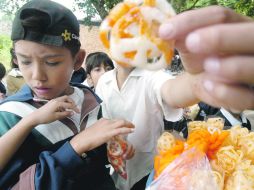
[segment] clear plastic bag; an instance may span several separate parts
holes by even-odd
[[[163,171],[145,190],[220,190],[220,189],[213,175],[210,165],[209,161],[205,154],[202,153],[194,148],[193,149],[187,150],[167,166]]]

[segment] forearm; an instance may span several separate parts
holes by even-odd
[[[0,145],[1,149],[0,156],[0,173],[2,170],[6,165],[15,153],[19,148],[31,131],[34,128],[35,124],[32,119],[34,118],[27,116],[22,119],[13,127],[0,138]]]
[[[163,85],[161,89],[162,97],[163,101],[169,106],[176,108],[181,108],[185,107],[190,106],[198,102],[199,102],[199,100],[196,95],[195,90],[195,86],[198,82],[199,78],[197,74],[197,76],[191,75],[187,73],[183,73],[174,79],[167,80]]]

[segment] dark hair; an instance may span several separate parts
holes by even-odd
[[[10,51],[11,56],[11,60],[10,65],[11,63],[11,68],[18,68],[18,66],[15,62],[15,60],[17,60],[16,54],[15,53],[14,48],[11,48]]]
[[[84,82],[85,78],[86,80],[87,75],[85,69],[82,67],[80,67],[79,70],[73,72],[71,79],[71,82],[76,83],[80,83]]]
[[[5,67],[1,62],[0,64],[0,79],[1,81],[4,77],[6,73],[6,71]]]
[[[85,64],[86,66],[86,70],[87,74],[90,74],[93,68],[100,66],[102,64],[112,66],[110,67],[114,68],[114,66],[113,62],[106,53],[102,52],[93,52],[95,53],[91,53],[87,56]]]

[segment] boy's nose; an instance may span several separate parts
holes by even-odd
[[[39,66],[35,66],[32,72],[33,72],[32,75],[32,79],[35,80],[41,81],[45,81],[47,78],[46,72]]]

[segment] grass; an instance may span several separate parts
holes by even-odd
[[[6,70],[9,70],[10,68],[10,59],[11,61],[10,49],[12,45],[12,43],[10,37],[11,36],[1,34],[0,37],[0,62],[5,65]]]

